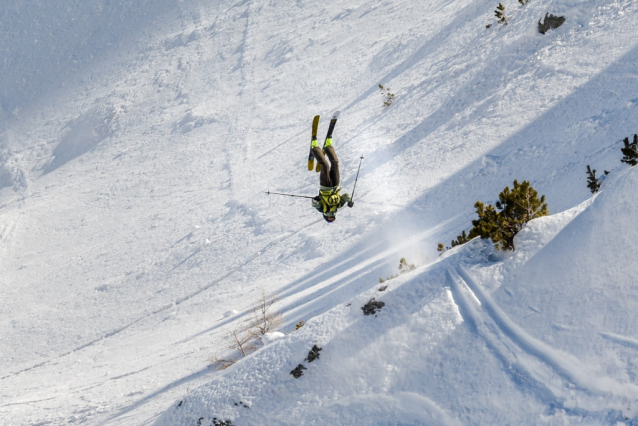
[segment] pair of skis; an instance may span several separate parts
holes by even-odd
[[[322,149],[325,148],[325,144],[327,140],[331,138],[338,118],[341,111],[336,111],[333,116],[330,122],[328,131],[326,137],[324,141],[324,145]],[[314,162],[315,158],[312,149],[312,144],[311,146],[308,159],[308,170],[311,171],[315,169],[317,173],[321,171],[321,165],[318,163],[315,168]],[[311,143],[317,139],[318,126],[320,117],[319,114],[313,118],[312,127],[312,132]]]
[[[308,159],[308,170],[311,171],[316,168],[314,162],[315,157],[312,151],[312,144],[317,138],[318,127],[320,116],[318,115],[313,118],[312,127],[311,147]],[[323,149],[325,150],[326,141],[331,138],[338,118],[341,111],[336,111],[331,120],[324,144]],[[354,184],[351,199],[348,203],[349,208],[354,206],[354,195],[363,158],[363,154],[361,157]],[[316,198],[311,196],[291,194],[267,191],[266,194],[271,195],[269,194],[303,198]],[[316,169],[317,173],[321,171],[321,165],[317,164]]]

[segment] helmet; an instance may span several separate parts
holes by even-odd
[[[324,214],[323,217],[326,221],[326,222],[331,223],[335,221],[336,220],[336,216],[328,216]]]

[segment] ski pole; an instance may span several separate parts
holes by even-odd
[[[299,195],[282,193],[274,192],[267,191],[266,194],[271,195],[271,194],[276,195],[280,195],[293,197],[304,198],[309,198],[311,199],[315,197],[309,196]]]
[[[354,184],[353,189],[351,200],[348,204],[349,207],[353,207],[354,203],[353,201],[354,199],[354,195],[359,174],[362,161],[364,158],[363,154],[360,158],[360,162]]]

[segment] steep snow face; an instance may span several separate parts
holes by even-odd
[[[507,311],[522,318],[521,323],[532,334],[547,341],[559,349],[578,353],[584,361],[592,363],[593,374],[606,374],[623,383],[635,383],[635,370],[633,364],[636,347],[636,289],[638,266],[635,261],[635,219],[638,212],[638,199],[634,194],[638,178],[637,170],[632,168],[598,196],[590,206],[566,227],[546,246],[522,267],[507,278],[495,296]]]
[[[628,266],[638,233],[632,225],[638,211],[638,200],[633,193],[638,184],[638,171],[634,168],[623,173],[605,192],[568,212],[532,221],[518,236],[518,250],[495,262],[492,244],[478,239],[458,248],[428,267],[385,282],[383,291],[374,288],[309,321],[303,328],[262,349],[223,372],[210,383],[176,401],[155,424],[159,426],[222,421],[248,425],[267,424],[295,425],[304,424],[576,424],[599,425],[634,424],[638,419],[635,403],[638,399],[638,385],[633,361],[638,344],[634,297],[636,266]],[[361,307],[373,297],[385,303],[374,315],[365,316]],[[504,282],[491,296],[486,288],[504,277]],[[321,347],[319,358],[310,360],[309,350],[315,346]],[[298,378],[291,375],[295,368],[304,373]],[[620,253],[613,249],[620,244],[627,249]]]
[[[490,202],[514,179],[527,180],[548,199],[552,213],[569,209],[589,198],[584,172],[586,164],[617,177],[620,140],[636,131],[637,16],[638,3],[631,1],[532,0],[525,6],[507,2],[508,26],[493,25],[493,5],[471,0],[414,2],[373,0],[310,2],[163,0],[133,2],[54,0],[45,2],[14,1],[0,12],[3,36],[0,40],[0,301],[1,422],[8,424],[87,422],[97,424],[148,423],[175,400],[218,374],[208,368],[208,357],[224,347],[224,335],[243,320],[261,287],[277,292],[287,322],[282,331],[351,300],[370,297],[379,278],[392,275],[401,256],[422,265],[436,259],[436,242],[449,240],[469,225],[475,200]],[[337,222],[328,226],[305,201],[264,195],[267,190],[313,195],[319,179],[305,168],[311,117],[321,113],[320,135],[326,130],[327,117],[338,108],[342,113],[335,135],[344,189],[351,190],[360,155],[365,154],[353,208],[340,213]],[[516,390],[501,362],[489,353],[451,366],[432,355],[429,371],[457,377],[490,364],[478,378],[500,390],[474,400],[475,407],[492,402],[484,418],[493,420],[522,403],[544,408]],[[521,242],[524,250],[498,264],[496,255],[482,245],[466,257],[484,265],[467,272],[489,293],[508,286],[508,274],[526,263],[561,227],[549,219]],[[441,283],[446,282],[458,307],[453,280],[440,270],[414,301],[421,309],[434,297],[444,347],[452,354],[464,350],[468,329],[459,324]],[[450,407],[428,394],[432,416],[451,422],[464,406],[460,398]],[[538,19],[548,12],[568,17],[564,25],[541,36],[536,30]],[[387,404],[421,416],[411,396]],[[379,82],[397,94],[392,106],[383,109]],[[405,318],[397,336],[408,336],[420,320]],[[539,413],[531,409],[513,420],[529,423]],[[477,395],[459,385],[455,395]],[[498,405],[511,390],[510,406]],[[562,224],[578,213],[563,213]],[[620,330],[605,334],[623,340]],[[364,379],[382,393],[373,378]]]
[[[438,346],[447,340],[462,321],[449,289],[432,286],[421,286],[406,291],[397,291],[384,294],[375,290],[362,294],[346,305],[342,305],[311,321],[300,330],[261,350],[258,354],[242,361],[220,374],[211,385],[204,386],[174,405],[157,424],[162,425],[187,424],[204,413],[204,424],[209,424],[214,416],[221,420],[232,419],[242,424],[378,424],[417,424],[426,421],[430,424],[462,424],[425,395],[432,384],[424,379],[422,368]],[[360,308],[372,296],[382,296],[387,304],[374,315],[364,316]],[[308,363],[308,352],[315,345],[322,347],[319,358]],[[296,379],[288,372],[301,364],[306,366],[302,376]]]

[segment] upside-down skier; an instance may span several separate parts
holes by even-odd
[[[313,207],[323,214],[323,218],[329,223],[336,221],[336,214],[337,210],[347,204],[351,208],[354,204],[350,195],[346,193],[341,194],[339,167],[339,163],[338,158],[332,145],[332,138],[330,137],[325,140],[323,151],[319,147],[316,138],[313,138],[311,145],[311,150],[320,167],[320,180],[319,195],[315,197],[311,200]],[[326,155],[330,162],[326,161]]]
[[[323,214],[323,218],[329,223],[336,221],[336,212],[345,205],[352,208],[354,205],[353,199],[361,165],[360,160],[352,192],[352,196],[346,193],[341,194],[339,166],[339,161],[333,146],[332,135],[334,129],[340,112],[336,111],[331,120],[324,144],[323,149],[319,147],[317,139],[317,133],[320,115],[313,117],[311,143],[308,159],[308,170],[320,172],[320,180],[319,195],[314,197],[310,196],[283,193],[267,191],[267,194],[304,198],[310,198],[312,202],[313,207]],[[315,159],[319,162],[315,170]],[[363,160],[363,155],[359,158]]]

